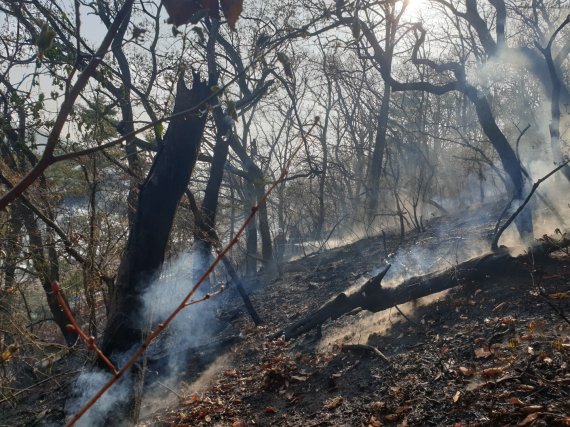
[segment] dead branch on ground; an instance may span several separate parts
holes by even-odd
[[[272,340],[283,336],[286,340],[296,338],[315,328],[319,327],[327,321],[336,319],[357,309],[363,309],[373,312],[381,311],[464,284],[477,280],[485,279],[509,269],[513,271],[521,268],[521,259],[527,255],[513,258],[508,250],[503,249],[473,258],[448,269],[404,280],[399,286],[392,288],[381,288],[381,281],[391,266],[387,266],[382,272],[370,279],[356,291],[350,294],[341,293],[318,309],[314,311],[271,336]],[[564,233],[560,239],[546,236],[541,242],[529,248],[529,252],[535,259],[543,257],[554,251],[570,246],[570,239]]]

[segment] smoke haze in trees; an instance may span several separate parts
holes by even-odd
[[[188,307],[182,311],[159,338],[152,343],[146,354],[150,360],[158,360],[164,365],[160,369],[160,381],[166,383],[179,379],[177,375],[182,370],[189,351],[193,348],[210,342],[212,337],[219,329],[221,324],[216,318],[216,310],[222,302],[222,298],[213,298]],[[173,260],[167,262],[160,277],[148,288],[148,292],[144,296],[144,312],[141,318],[143,329],[150,331],[176,308],[194,285],[193,277],[207,267],[208,260],[201,259],[198,251],[193,251],[183,253]],[[73,397],[66,406],[66,412],[69,417],[79,410],[103,385],[111,379],[111,375],[101,371],[86,368],[79,376],[73,388]],[[97,426],[103,415],[126,402],[126,395],[129,389],[129,377],[127,376],[105,393],[102,397],[80,420],[76,425],[88,427]],[[120,357],[119,369],[128,358],[133,349]],[[195,296],[194,300],[202,298],[205,292],[199,290]],[[146,375],[152,375],[157,373],[150,372]]]

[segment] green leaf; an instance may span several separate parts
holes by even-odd
[[[162,137],[164,130],[164,125],[161,123],[156,123],[154,127],[155,133],[161,137]]]

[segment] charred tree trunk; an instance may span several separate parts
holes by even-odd
[[[152,166],[145,181],[140,188],[136,215],[130,231],[126,249],[121,261],[114,292],[111,296],[111,304],[108,324],[104,334],[102,346],[103,351],[112,358],[141,343],[144,333],[140,317],[143,304],[141,297],[157,274],[164,260],[165,252],[178,203],[186,188],[197,158],[206,121],[206,114],[200,114],[197,110],[184,115],[178,116],[172,120],[165,135],[164,144],[156,155]],[[179,79],[173,114],[177,114],[195,107],[210,94],[207,84],[201,81],[198,75],[194,73],[193,86],[190,91],[186,86],[182,75]]]
[[[52,281],[59,281],[59,265],[57,253],[53,241],[49,242],[44,242],[41,232],[33,213],[23,206],[20,211],[22,215],[24,226],[26,229],[29,237],[30,251],[33,265],[39,277],[46,296],[47,303],[55,322],[62,333],[67,345],[71,346],[76,343],[78,336],[76,332],[66,328],[69,322],[58,301],[52,290]],[[47,254],[43,251],[47,246]],[[67,301],[63,295],[66,305],[68,305]]]
[[[128,352],[143,341],[147,332],[145,323],[142,317],[144,309],[143,295],[156,277],[163,262],[172,225],[179,202],[186,189],[197,158],[207,117],[195,108],[211,94],[207,84],[202,82],[198,74],[193,74],[193,85],[191,91],[187,88],[182,74],[177,82],[177,91],[173,113],[175,115],[191,109],[187,114],[179,115],[172,120],[165,135],[164,143],[155,158],[145,181],[140,188],[136,213],[130,230],[126,249],[121,261],[115,286],[111,295],[109,316],[101,347],[104,353],[116,363]],[[130,385],[126,403],[122,405],[119,411],[109,414],[105,421],[108,426],[129,420],[134,423],[139,416],[144,370],[142,365],[136,365],[130,375]]]
[[[195,223],[195,228],[194,232],[195,242],[194,250],[198,252],[200,256],[199,258],[202,262],[200,268],[195,270],[195,275],[196,279],[200,277],[209,265],[208,261],[211,257],[212,246],[216,243],[218,237],[214,237],[215,231],[215,227],[220,191],[224,174],[224,169],[229,151],[229,145],[226,139],[227,134],[231,131],[231,127],[226,121],[223,113],[220,107],[215,107],[213,114],[217,130],[216,139],[209,177],[206,187],[204,197],[200,211],[200,215],[194,215]],[[207,289],[212,285],[207,278],[205,285]]]
[[[218,240],[215,234],[215,225],[220,191],[223,179],[225,165],[229,152],[229,144],[227,140],[231,132],[232,120],[224,114],[222,107],[218,104],[213,110],[213,116],[216,128],[216,138],[209,176],[199,216],[195,214],[195,238],[197,242],[197,249],[200,253],[202,260],[209,260],[213,244]],[[216,40],[219,29],[219,20],[213,19],[209,27],[210,34],[207,46],[207,59],[209,80],[207,84],[211,87],[218,84],[218,73],[215,55]],[[203,265],[201,271],[208,267]],[[202,271],[197,274],[202,276]]]
[[[256,221],[254,220],[249,223],[246,229],[246,277],[251,278],[257,274],[257,253],[258,239]],[[245,184],[244,217],[247,217],[250,213],[252,207],[256,205],[255,190],[253,184],[246,181]]]
[[[3,269],[4,276],[2,284],[0,288],[0,322],[6,329],[9,324],[12,313],[16,281],[16,270],[21,251],[20,247],[21,235],[20,235],[23,225],[22,217],[20,211],[22,208],[20,202],[17,202],[12,205],[7,232],[5,238],[3,248],[5,255]],[[0,352],[4,347],[12,342],[11,334],[7,331],[0,331]]]
[[[136,137],[134,135],[134,118],[131,97],[131,90],[132,82],[130,65],[126,56],[123,50],[123,44],[126,32],[129,26],[132,10],[129,10],[117,33],[117,35],[111,47],[112,52],[117,61],[118,66],[121,73],[121,77],[124,83],[119,91],[113,91],[118,99],[122,117],[121,121],[117,126],[117,131],[122,135],[133,135],[126,138],[125,151],[129,169],[133,175],[129,180],[129,189],[127,199],[127,215],[130,227],[132,226],[136,212],[136,206],[138,195],[138,189],[139,179],[141,175],[141,164],[135,144]],[[103,21],[108,29],[112,24],[111,16],[106,12],[105,8],[99,8],[99,15]]]
[[[387,130],[390,108],[391,88],[389,84],[385,82],[384,87],[384,91],[380,110],[377,121],[376,133],[371,161],[370,160],[368,186],[370,190],[370,196],[368,206],[368,214],[370,224],[374,220],[378,206],[380,194],[380,179],[382,172],[384,154],[386,147],[386,140]]]
[[[315,227],[315,238],[318,240],[322,239],[324,230],[326,217],[325,196],[326,196],[325,192],[328,170],[328,161],[329,153],[327,141],[331,112],[333,107],[332,90],[332,81],[330,76],[325,72],[325,76],[327,81],[327,98],[325,115],[320,140],[322,155],[322,160],[321,173],[319,179],[319,184],[318,197],[319,207]]]
[[[220,191],[224,174],[224,168],[229,151],[229,145],[227,141],[227,135],[231,130],[231,126],[227,122],[228,116],[224,116],[224,114],[219,107],[214,110],[213,114],[216,126],[216,144],[214,148],[213,158],[208,181],[205,192],[201,211],[204,219],[205,225],[214,230],[215,225]]]
[[[229,143],[232,149],[240,159],[247,173],[247,179],[252,185],[254,189],[255,201],[259,202],[265,193],[265,189],[264,178],[262,170],[254,163],[252,159],[256,154],[256,146],[253,140],[251,146],[252,154],[250,158],[245,149],[234,135],[230,134],[229,139]],[[258,218],[259,229],[262,246],[262,259],[264,267],[269,268],[273,267],[273,249],[268,217],[267,207],[265,203],[259,206],[257,214]],[[246,206],[246,210],[254,206],[254,204]],[[246,216],[250,213],[247,211]]]
[[[552,83],[551,98],[551,123],[549,127],[553,159],[556,163],[565,161],[561,150],[560,131],[560,123],[561,113],[560,109],[561,93],[568,93],[568,89],[559,76],[559,71],[552,56],[552,45],[558,33],[566,26],[570,23],[570,14],[566,19],[558,28],[551,37],[549,42],[544,49],[540,49],[545,58]],[[566,166],[561,170],[567,180],[570,180],[570,166]]]
[[[165,135],[165,143],[156,155],[152,166],[145,181],[140,188],[137,209],[130,231],[126,249],[120,264],[116,284],[111,295],[109,318],[102,342],[102,351],[116,363],[130,350],[141,343],[146,333],[145,324],[142,318],[144,306],[143,295],[158,273],[164,260],[165,252],[178,203],[186,188],[197,158],[207,116],[196,109],[186,114],[177,116],[171,122]],[[122,405],[119,411],[109,415],[105,422],[109,426],[126,420],[135,421],[138,417],[142,393],[143,367],[139,365],[133,368],[130,377],[131,384],[126,403]],[[182,75],[179,79],[173,114],[178,114],[195,107],[210,94],[208,85],[201,81],[198,75],[194,73],[193,86],[190,91],[186,86]]]
[[[269,224],[267,207],[266,203],[259,205],[258,213],[259,229],[262,246],[262,259],[263,263],[266,268],[274,268],[273,248]],[[265,185],[257,181],[255,185],[256,191],[257,203],[259,203],[265,193]]]
[[[503,167],[509,177],[513,188],[509,189],[515,200],[523,202],[524,196],[525,183],[519,159],[503,133],[498,126],[496,122],[487,99],[476,89],[469,85],[465,84],[465,92],[476,108],[477,115],[484,132],[497,152],[501,161]],[[530,209],[525,209],[517,218],[515,223],[520,234],[524,241],[531,241],[533,234],[532,214]]]
[[[194,197],[190,191],[187,191],[191,209],[194,216],[197,230],[201,230],[205,233],[199,242],[200,246],[197,250],[204,250],[204,245],[208,245],[208,256],[212,245],[219,250],[221,249],[221,243],[215,229],[207,226],[205,218],[197,205]],[[248,312],[257,326],[263,322],[255,310],[243,285],[229,258],[227,256],[222,258],[222,262],[233,283],[236,287],[239,293],[242,298]]]

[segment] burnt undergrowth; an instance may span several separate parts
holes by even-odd
[[[252,301],[265,323],[255,327],[240,304],[240,300],[226,295],[228,303],[217,315],[222,322],[212,340],[188,353],[174,382],[160,381],[161,357],[151,358],[141,425],[292,425],[568,425],[570,412],[570,325],[567,321],[570,310],[570,256],[562,250],[537,264],[531,257],[522,257],[516,268],[461,285],[445,292],[374,314],[361,310],[331,322],[294,340],[269,339],[274,333],[353,285],[357,286],[390,261],[394,267],[386,282],[389,287],[404,277],[446,268],[483,249],[494,227],[491,214],[486,218],[447,217],[434,220],[423,234],[410,233],[403,239],[388,234],[385,244],[381,237],[371,237],[289,262],[280,278],[261,277],[260,285],[251,290]],[[77,370],[89,362],[89,356],[78,348],[52,365],[49,372],[30,374],[2,404],[2,425],[59,425],[63,421],[66,397],[70,395]],[[375,350],[388,357],[388,363]]]

